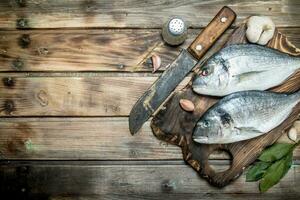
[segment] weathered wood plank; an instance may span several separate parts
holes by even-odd
[[[127,160],[154,160],[177,159],[182,160],[182,154],[180,148],[174,145],[169,145],[156,139],[153,135],[148,122],[144,125],[139,134],[134,137],[131,136],[128,127],[128,117],[120,118],[0,118],[0,159],[11,159],[60,160]],[[210,156],[211,159],[224,159],[228,158],[225,154],[220,152]],[[300,146],[294,152],[294,160],[300,160]],[[284,137],[282,142],[288,141],[288,138]]]
[[[0,37],[2,41],[0,44],[0,61],[1,71],[94,71],[130,71],[139,70],[148,71],[152,70],[151,65],[141,65],[144,58],[154,49],[161,50],[162,43],[159,31],[151,30],[80,30],[30,31],[6,31],[0,32]],[[173,56],[179,51],[174,49],[171,53]],[[162,51],[166,53],[166,48]]]
[[[79,164],[73,165],[54,165],[38,164],[33,165],[29,163],[25,164],[9,164],[0,166],[0,190],[1,194],[5,194],[20,199],[61,199],[80,198],[103,199],[176,199],[180,198],[189,199],[231,199],[235,197],[239,199],[298,199],[300,192],[299,184],[300,178],[300,165],[294,165],[284,178],[277,185],[270,189],[267,193],[259,194],[257,183],[245,183],[245,177],[244,175],[230,185],[222,189],[212,187],[205,181],[200,178],[191,168],[184,164],[174,165],[163,164],[161,165],[131,165],[128,161],[126,166],[121,161],[120,165],[83,165]]]
[[[170,16],[179,15],[183,17],[189,22],[191,27],[203,27],[207,24],[222,6],[226,5],[232,8],[239,16],[238,21],[240,21],[251,15],[270,15],[278,26],[299,26],[300,22],[300,10],[298,0],[282,1],[277,0],[273,1],[264,0],[246,1],[247,0],[237,1],[222,0],[220,1],[186,0],[163,1],[159,0],[146,1],[128,0],[124,1],[114,0],[109,1],[99,0],[63,0],[57,1],[43,0],[19,0],[17,1],[3,0],[0,3],[0,28],[52,28],[75,27],[131,27],[156,28],[161,26]]]
[[[151,62],[147,61],[153,54],[159,55],[162,60],[162,70],[177,57],[181,48],[186,48],[202,29],[190,29],[187,41],[182,45],[176,48],[170,47],[163,43],[160,34],[160,30],[144,29],[118,29],[98,30],[90,29],[88,30],[44,30],[0,31],[0,71],[152,71],[152,67]],[[297,46],[300,46],[300,28],[281,28],[280,31],[286,34],[292,43]],[[217,42],[215,46],[220,47],[232,32],[232,28]]]
[[[123,116],[128,115],[133,105],[149,86],[155,81],[157,77],[143,77],[141,73],[138,77],[120,75],[120,77],[116,76],[112,77],[104,76],[105,77],[92,76],[87,75],[83,77],[18,77],[11,77],[6,74],[0,74],[0,116]],[[188,77],[177,87],[181,88],[187,83],[190,78]]]
[[[0,119],[0,130],[1,134],[0,141],[0,149],[2,159],[57,159],[63,160],[86,159],[92,160],[94,159],[111,160],[122,159],[120,160],[137,159],[182,159],[181,150],[174,146],[167,146],[154,137],[148,123],[144,127],[136,137],[132,137],[128,129],[128,119],[126,118],[69,118],[60,118],[38,119],[32,118],[20,119],[12,119]]]

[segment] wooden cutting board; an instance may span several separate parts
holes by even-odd
[[[182,147],[183,159],[195,169],[200,175],[208,180],[211,184],[219,187],[223,187],[241,175],[245,168],[253,162],[254,162],[264,148],[275,142],[283,133],[287,129],[288,129],[299,116],[300,110],[300,102],[294,109],[290,116],[281,125],[264,135],[250,140],[229,144],[218,144],[208,145],[195,143],[192,139],[192,133],[196,123],[206,110],[220,99],[205,96],[201,96],[196,94],[191,90],[191,81],[185,88],[180,91],[174,93],[170,99],[165,103],[163,107],[154,117],[151,123],[151,126],[155,136],[161,140]],[[215,172],[208,162],[209,155],[217,150],[223,150],[229,153],[232,157],[231,167],[227,170],[222,172]],[[267,46],[274,48],[286,53],[296,56],[300,56],[300,50],[296,48],[289,42],[285,36],[276,30],[273,39],[269,42]],[[300,89],[300,71],[282,85],[272,89],[272,91],[281,92],[293,92]],[[242,23],[234,32],[225,45],[241,43],[247,43],[245,36],[246,25]],[[194,103],[196,108],[193,113],[186,112],[179,106],[179,99],[189,99]],[[198,72],[196,69],[194,75]]]

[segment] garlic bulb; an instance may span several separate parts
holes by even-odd
[[[248,19],[247,24],[246,36],[249,42],[254,43],[256,43],[262,45],[266,45],[272,38],[274,34],[275,30],[275,25],[271,19],[272,18],[270,18],[266,16],[253,16]]]

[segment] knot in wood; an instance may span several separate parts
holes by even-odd
[[[17,70],[21,70],[23,67],[24,63],[18,58],[19,59],[14,60],[12,63],[13,68]]]
[[[131,149],[129,153],[130,157],[134,158],[138,158],[139,156],[139,152],[136,150]]]
[[[125,65],[123,64],[119,64],[117,65],[119,69],[124,69]]]
[[[43,55],[46,56],[49,52],[49,50],[48,49],[44,47],[41,47],[37,49],[39,55]]]
[[[175,181],[170,180],[166,180],[162,182],[162,191],[169,192],[170,192],[176,189],[176,185]]]
[[[26,0],[16,0],[16,4],[17,3],[19,7],[26,7]]]
[[[48,105],[48,95],[44,90],[40,90],[37,94],[36,97],[41,106],[44,107]]]
[[[28,47],[30,44],[31,40],[29,34],[23,34],[19,39],[18,43],[21,48],[28,48]]]
[[[9,115],[15,110],[15,106],[13,101],[11,100],[6,100],[4,103],[4,109],[6,114]]]
[[[9,77],[4,77],[2,80],[4,86],[9,87],[13,87],[15,84],[15,82],[13,78]]]
[[[27,19],[21,18],[22,19],[17,19],[17,20],[16,26],[18,29],[29,28],[28,21]]]

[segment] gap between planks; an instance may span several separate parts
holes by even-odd
[[[185,163],[182,159],[177,159],[179,160],[0,160],[0,166],[3,165],[17,166],[28,165],[46,165],[53,166],[60,165],[58,166],[65,165],[87,166],[114,165],[122,165],[120,166],[129,165],[127,166],[133,165],[138,166],[145,165],[149,166],[150,165],[182,165],[190,167],[189,166],[189,165]],[[217,160],[213,159],[208,162],[213,165],[217,165],[222,166],[231,164],[229,160]],[[294,160],[292,165],[300,165],[300,160]]]

